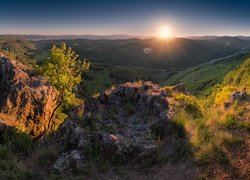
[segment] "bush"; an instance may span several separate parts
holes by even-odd
[[[70,47],[68,49],[65,43],[62,43],[60,48],[59,46],[59,48],[54,45],[50,51],[50,55],[49,57],[45,59],[43,66],[40,69],[38,66],[37,70],[46,77],[46,79],[50,82],[60,91],[61,99],[62,104],[67,107],[74,103],[75,99],[74,90],[75,90],[77,85],[79,85],[81,81],[81,77],[83,72],[89,69],[90,63],[87,63],[86,60],[83,61],[79,59],[78,58],[79,55],[74,52]]]

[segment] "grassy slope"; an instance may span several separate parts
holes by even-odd
[[[174,98],[179,104],[177,104],[177,112],[174,119],[175,123],[183,127],[184,134],[187,134],[187,140],[191,145],[192,156],[199,166],[203,169],[203,177],[216,177],[219,179],[227,177],[227,178],[232,179],[238,178],[243,179],[250,177],[250,161],[249,157],[250,147],[250,104],[249,99],[244,101],[236,101],[228,108],[224,108],[224,103],[229,101],[231,93],[244,90],[245,89],[250,95],[250,59],[248,59],[236,69],[227,74],[222,83],[215,88],[210,96],[205,99],[198,99],[192,96],[175,93]]]
[[[219,62],[211,64],[207,64],[201,65],[194,67],[188,68],[175,74],[162,83],[164,85],[173,85],[181,82],[185,84],[187,86],[187,90],[196,95],[206,95],[210,94],[211,90],[211,89],[215,84],[220,83],[222,82],[225,75],[229,72],[234,69],[243,62],[246,58],[250,56],[249,54],[243,54],[241,55],[236,56],[238,57],[229,58]]]
[[[106,65],[93,63],[89,75],[92,78],[86,78],[84,86],[88,93],[89,94],[93,93],[102,92],[106,89],[113,85],[122,83],[130,81],[143,80],[147,81],[149,80],[154,82],[163,86],[169,85],[173,85],[183,82],[186,86],[188,91],[196,95],[202,96],[210,94],[213,86],[218,83],[222,82],[225,75],[230,71],[234,69],[243,62],[245,58],[250,55],[246,54],[244,55],[240,55],[237,57],[226,59],[222,61],[212,64],[206,64],[180,70],[173,70],[165,71],[156,69],[146,68],[141,68],[122,66]]]

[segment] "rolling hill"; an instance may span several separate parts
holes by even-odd
[[[43,53],[48,51],[52,44],[56,44],[58,45],[63,41],[73,48],[79,54],[81,58],[86,58],[96,63],[103,63],[107,64],[129,66],[146,67],[162,69],[181,68],[189,67],[207,62],[213,59],[229,55],[249,47],[249,41],[240,39],[235,37],[223,37],[212,40],[197,40],[181,38],[178,38],[170,40],[161,40],[152,38],[148,39],[136,39],[114,40],[89,40],[85,39],[69,40],[55,40],[37,41],[36,44],[39,47],[40,51],[36,54],[38,59],[42,59],[46,54]]]

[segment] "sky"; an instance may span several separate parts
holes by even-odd
[[[162,26],[166,26],[170,28],[173,35],[178,36],[226,35],[250,35],[250,14],[249,10],[250,6],[250,0],[88,0],[0,0],[0,34],[35,34],[54,35],[75,34],[80,35],[87,34],[100,35],[119,34],[136,35],[153,36],[157,34]]]

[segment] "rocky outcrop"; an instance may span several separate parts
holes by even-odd
[[[110,89],[96,99],[86,101],[85,107],[85,119],[73,118],[66,120],[52,137],[53,141],[58,144],[61,151],[56,162],[51,166],[51,170],[59,172],[72,168],[82,166],[98,156],[110,161],[151,162],[156,158],[158,148],[157,140],[165,135],[170,128],[171,120],[171,108],[166,98],[168,94],[167,92],[151,82],[137,82],[133,83],[126,83]]]
[[[30,77],[25,71],[20,68],[20,64],[1,55],[0,60],[0,122],[5,124],[9,126],[14,126],[21,130],[30,134],[36,137],[41,136],[47,131],[49,130],[52,123],[55,111],[59,104],[59,92],[52,85],[45,81],[40,76],[34,77]]]
[[[231,94],[230,99],[230,103],[232,103],[238,100],[239,101],[243,101],[248,100],[249,97],[246,91],[243,91],[239,92],[235,92]]]
[[[181,83],[177,85],[172,88],[173,90],[177,92],[186,93],[185,86],[183,83]]]
[[[249,101],[249,97],[248,93],[244,90],[242,91],[240,91],[231,93],[229,101],[225,102],[223,105],[225,109],[228,109],[231,105],[235,103],[236,101],[240,103],[240,102]]]

